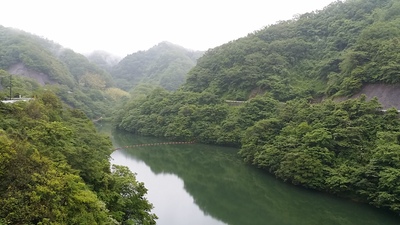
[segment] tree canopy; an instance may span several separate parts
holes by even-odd
[[[398,50],[399,25],[398,2],[393,0],[369,1],[348,0],[344,2],[338,1],[332,3],[322,10],[299,15],[288,21],[282,21],[254,32],[245,37],[230,42],[208,51],[199,59],[196,67],[190,71],[187,81],[184,85],[186,90],[198,92],[208,91],[228,99],[245,100],[259,93],[269,92],[278,100],[284,101],[300,97],[311,97],[339,95],[349,96],[357,92],[364,84],[380,82],[385,83],[398,83]]]
[[[4,89],[9,88],[7,77],[9,74],[13,74],[13,84],[15,92],[12,97],[20,95],[27,97],[31,97],[34,90],[40,86],[44,89],[52,89],[69,107],[82,109],[89,118],[98,118],[102,116],[108,116],[112,114],[110,110],[117,100],[129,94],[116,89],[109,73],[95,64],[90,62],[86,57],[71,50],[63,47],[53,42],[25,32],[0,26],[0,70],[2,71],[0,75],[0,92],[3,86],[2,96],[7,94]],[[113,97],[109,96],[109,92],[113,92]]]
[[[111,73],[117,86],[127,92],[139,84],[150,84],[162,87],[168,90],[176,90],[179,86],[185,82],[187,72],[196,65],[196,61],[203,53],[199,51],[192,51],[168,42],[162,42],[146,51],[141,51],[129,55],[122,59],[117,65],[112,68]]]
[[[137,181],[133,173],[127,168],[115,165],[111,168],[109,160],[112,151],[110,138],[97,134],[94,126],[80,110],[63,108],[59,99],[50,91],[37,93],[35,100],[10,104],[0,103],[0,205],[0,217],[5,224],[155,224],[156,215],[151,214],[152,205],[146,200],[145,195],[147,191],[143,183]]]
[[[363,85],[375,83],[397,84],[400,61],[398,47],[400,17],[399,2],[394,0],[350,0],[334,2],[322,10],[301,15],[266,27],[247,36],[207,51],[198,61],[196,66],[189,71],[187,80],[179,90],[172,92],[155,88],[150,94],[128,100],[115,115],[116,126],[121,129],[140,134],[164,137],[180,140],[194,140],[198,142],[240,147],[239,154],[247,162],[268,171],[284,181],[364,202],[400,213],[400,199],[399,128],[399,117],[396,109],[383,110],[377,99],[368,100],[365,96],[355,99],[344,99],[358,92]]]

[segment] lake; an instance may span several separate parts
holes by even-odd
[[[137,174],[137,178],[140,182],[144,182],[148,191],[147,198],[154,206],[153,212],[159,217],[156,224],[163,225],[206,225],[218,225],[222,224],[237,225],[357,225],[400,225],[400,217],[386,211],[377,209],[369,205],[356,203],[319,192],[305,189],[285,183],[264,171],[245,164],[237,154],[238,149],[200,144],[182,144],[180,145],[163,145],[128,148],[115,151],[112,155],[112,163],[129,167],[131,171]],[[99,131],[107,133],[111,136],[115,148],[145,143],[154,143],[165,142],[165,139],[138,136],[123,132],[113,131],[111,134],[108,126],[99,127]]]

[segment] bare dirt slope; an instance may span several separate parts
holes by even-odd
[[[26,67],[24,64],[20,63],[19,63],[12,66],[8,69],[8,73],[21,76],[28,77],[35,80],[40,84],[43,85],[48,84],[52,84],[56,83],[55,81],[51,80],[51,78],[46,74],[38,72]]]
[[[373,97],[377,97],[379,101],[382,105],[384,110],[393,107],[400,109],[400,84],[369,84],[364,86],[360,92],[352,97],[352,98],[356,98],[363,94],[365,94],[366,95],[368,100],[372,99]]]

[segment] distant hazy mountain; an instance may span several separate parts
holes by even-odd
[[[101,68],[107,71],[111,71],[112,67],[118,64],[118,63],[121,59],[120,57],[113,55],[110,53],[103,51],[97,50],[99,51],[95,51],[86,56],[90,62],[95,64]]]
[[[53,42],[20,30],[0,26],[0,86],[4,87],[0,93],[0,97],[9,96],[6,91],[9,87],[10,74],[13,74],[12,83],[13,91],[12,95],[30,95],[40,86],[49,85],[48,89],[52,89],[61,97],[64,102],[72,107],[81,109],[90,117],[98,117],[110,113],[109,105],[115,97],[115,93],[121,93],[113,87],[112,79],[109,73],[95,64],[91,62],[84,56]]]
[[[127,56],[123,59],[112,69],[111,73],[117,86],[128,91],[140,83],[158,85],[168,90],[176,90],[179,86],[185,82],[187,72],[196,65],[196,60],[204,53],[199,51],[192,51],[168,42],[162,42],[146,51],[140,51]]]

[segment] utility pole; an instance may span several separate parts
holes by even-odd
[[[12,99],[12,76],[10,73],[10,97],[9,97],[11,101]]]

